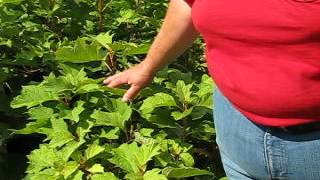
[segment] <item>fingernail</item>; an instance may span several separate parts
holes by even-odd
[[[123,97],[122,100],[124,102],[128,102],[130,100],[126,97]]]

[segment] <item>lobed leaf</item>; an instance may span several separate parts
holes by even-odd
[[[24,86],[22,87],[22,91],[20,95],[14,98],[14,99],[11,103],[11,107],[14,108],[18,108],[26,106],[28,108],[35,106],[47,101],[59,100],[59,96],[58,93],[50,91],[45,87],[40,85],[30,85],[28,86]]]
[[[98,136],[101,138],[105,138],[110,140],[114,140],[119,139],[120,131],[121,130],[117,127],[116,127],[112,129],[111,129],[107,132],[103,129],[101,130],[101,134]]]
[[[94,38],[97,42],[98,42],[104,47],[108,49],[110,48],[109,45],[110,43],[111,45],[113,41],[112,38],[113,40],[113,35],[110,35],[110,32],[105,32],[107,33],[101,33]]]
[[[70,162],[66,162],[61,171],[61,173],[66,180],[69,176],[70,176],[77,170],[80,165],[78,162],[72,161],[68,161]]]
[[[106,126],[110,126],[117,127],[123,130],[125,129],[125,122],[128,121],[129,118],[128,118],[124,115],[117,112],[112,112],[112,113],[100,111],[101,110],[95,110],[91,117],[92,118],[96,120],[95,125],[100,126],[98,125]],[[131,115],[131,110],[130,113]]]
[[[51,123],[52,129],[50,129],[48,130],[47,139],[50,139],[50,143],[49,143],[51,147],[60,147],[64,145],[73,140],[74,140],[74,136],[69,132],[68,127],[65,121],[62,119],[51,118]]]
[[[96,125],[102,125],[109,126],[118,127],[123,130],[125,129],[125,125],[126,121],[128,121],[131,116],[132,112],[132,110],[127,104],[123,102],[119,99],[112,99],[112,100],[108,102],[110,103],[106,105],[109,111],[112,111],[110,112],[106,112],[98,110],[95,110],[91,117],[92,118],[96,120]]]
[[[91,144],[85,151],[85,159],[88,160],[89,160],[94,157],[101,153],[105,150],[105,148],[95,143]]]
[[[155,108],[160,107],[169,107],[173,106],[177,107],[177,105],[174,99],[171,95],[164,93],[158,93],[151,97],[150,97],[143,101],[143,103],[140,108],[140,110],[142,113],[143,114],[147,114],[152,112]]]
[[[88,169],[88,171],[94,174],[95,173],[103,173],[104,171],[104,167],[100,164],[94,164],[93,166]]]
[[[142,146],[138,147],[138,145],[134,142],[135,143],[127,144],[123,144],[119,147],[115,149],[114,150],[114,155],[109,161],[114,164],[118,166],[129,173],[134,173],[139,174],[137,173],[143,174],[146,170],[147,163],[155,156],[159,154],[160,147],[156,144],[153,143],[149,144],[143,144]]]
[[[176,168],[168,167],[164,169],[163,169],[162,173],[166,175],[169,178],[183,178],[196,176],[207,175],[213,176],[214,174],[206,170],[202,170],[195,168],[186,168],[188,167],[180,168]]]
[[[145,172],[142,176],[141,174],[137,174],[131,173],[126,175],[125,178],[125,179],[132,180],[167,180],[166,176],[162,174],[160,174],[161,170],[159,169],[152,169],[152,170]]]
[[[57,50],[55,56],[56,54],[56,60],[59,62],[82,63],[83,63],[95,61],[102,61],[104,56],[100,52],[100,50],[98,46],[94,44],[87,44],[85,39],[80,38],[76,40],[75,45],[74,47],[63,47]]]
[[[91,175],[91,180],[119,180],[113,173],[109,172],[104,172],[106,173],[98,174],[94,174],[92,177]]]

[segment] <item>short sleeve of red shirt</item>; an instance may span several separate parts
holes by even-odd
[[[191,6],[192,6],[195,0],[184,0]]]
[[[257,123],[272,126],[286,126],[302,124],[315,121],[320,121],[320,0],[308,1],[286,0],[196,0],[191,2],[193,22],[196,28],[202,35],[206,43],[206,54],[209,71],[222,93],[231,101],[233,105],[249,119]]]

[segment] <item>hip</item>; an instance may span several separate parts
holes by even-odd
[[[231,168],[232,164],[237,164],[242,169],[238,171],[244,172],[253,179],[274,179],[278,178],[285,179],[320,179],[320,172],[318,168],[320,165],[320,131],[306,132],[302,134],[292,134],[284,132],[278,132],[264,126],[256,124],[249,119],[236,109],[224,95],[217,89],[214,94],[214,120],[217,136],[217,142],[222,156],[222,160],[226,171]],[[229,173],[235,172],[231,170]]]

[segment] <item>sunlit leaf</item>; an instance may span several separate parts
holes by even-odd
[[[92,177],[91,175],[91,180],[118,180],[118,179],[114,174],[110,172],[105,172],[107,173],[98,174],[94,174]]]
[[[207,175],[213,176],[213,173],[210,172],[205,170],[201,170],[196,168],[186,168],[188,167],[180,168],[174,168],[168,167],[163,170],[163,174],[164,174],[169,178],[183,178],[196,176]]]
[[[95,164],[87,170],[90,172],[93,173],[103,173],[104,171],[104,167],[100,164]]]
[[[114,149],[114,155],[109,161],[114,164],[118,166],[124,170],[130,173],[140,173],[145,171],[146,169],[147,163],[155,156],[159,154],[160,147],[158,145],[154,144],[143,145],[139,147],[136,143],[133,143],[129,144],[123,144],[118,148]]]
[[[25,106],[28,108],[35,106],[47,101],[59,100],[59,95],[55,92],[48,91],[48,89],[47,88],[40,85],[31,85],[27,86],[24,86],[20,95],[14,98],[14,99],[11,103],[11,107],[13,108],[17,108]]]
[[[158,93],[151,97],[150,97],[143,101],[143,103],[140,109],[143,114],[147,114],[152,112],[155,108],[160,107],[166,107],[177,106],[177,105],[174,99],[171,95],[164,93]]]
[[[96,46],[98,45],[92,44],[87,44],[85,39],[83,39],[79,38],[75,43],[74,47],[63,47],[57,50],[56,55],[56,60],[59,62],[64,62],[79,63],[83,63],[95,61],[99,61],[103,60],[104,55],[102,54],[101,53],[99,47]]]
[[[105,148],[95,143],[91,144],[85,151],[85,156],[86,160],[88,160],[96,156],[101,153],[105,150]]]

